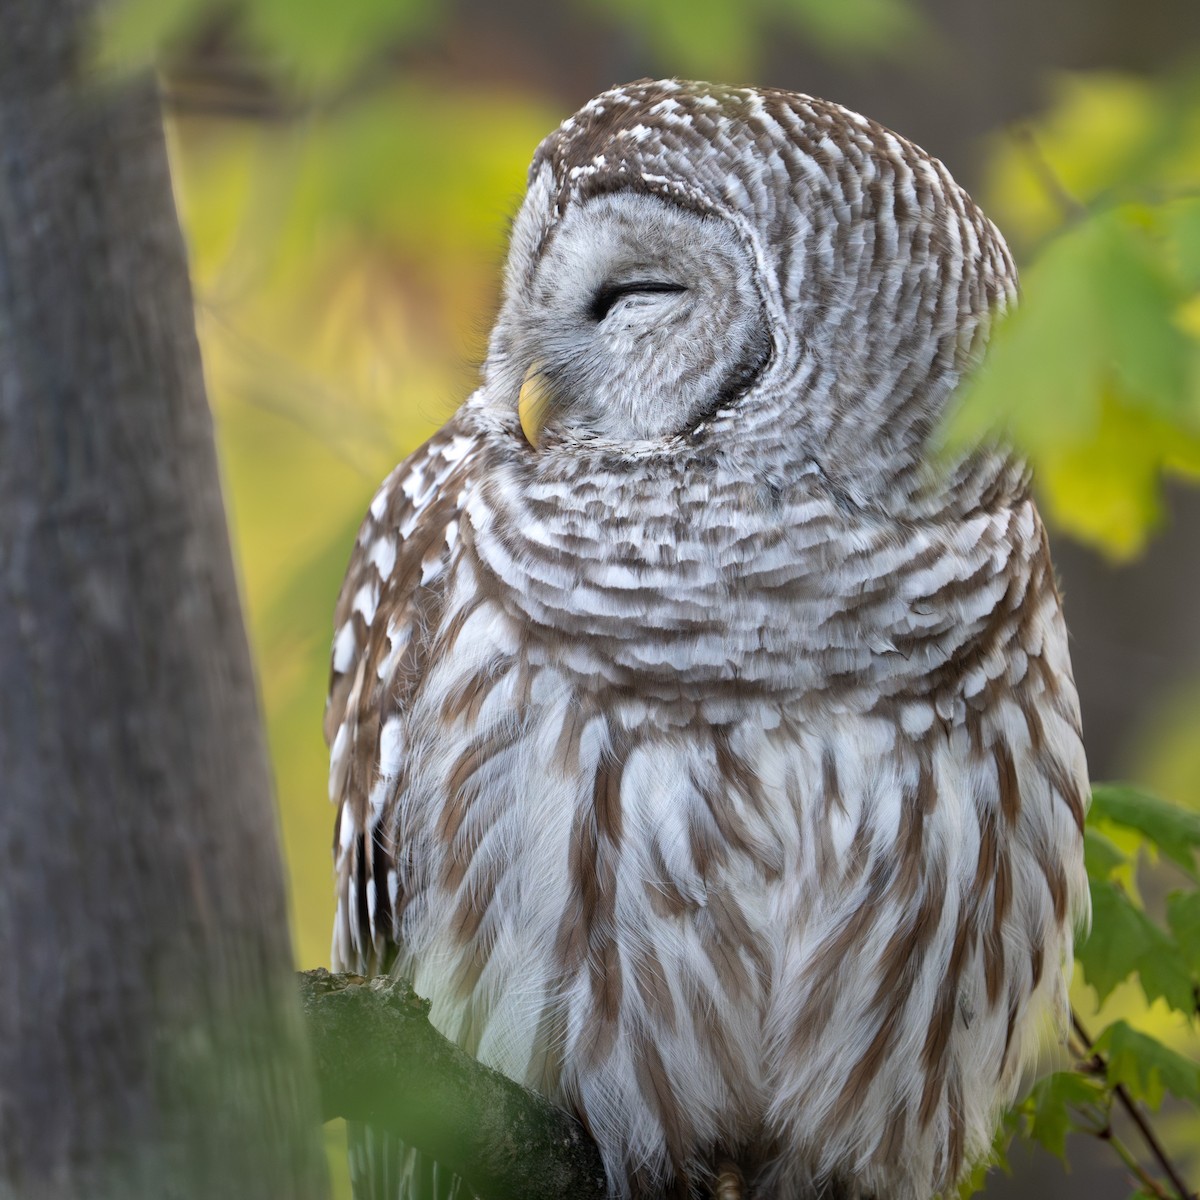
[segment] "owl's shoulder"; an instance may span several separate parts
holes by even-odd
[[[329,798],[339,806],[334,849],[339,882],[339,910],[335,930],[334,961],[359,970],[378,968],[386,957],[388,936],[384,911],[395,874],[391,853],[375,833],[385,798],[377,765],[388,716],[404,709],[427,668],[422,630],[437,622],[444,599],[444,580],[457,544],[460,514],[481,440],[456,417],[394,469],[379,488],[360,527],[336,607],[330,678],[324,728],[330,751]]]
[[[438,578],[455,543],[464,490],[473,463],[480,451],[480,438],[455,418],[404,460],[385,479],[376,492],[357,535],[335,609],[330,691],[326,717],[326,738],[332,745],[341,717],[339,684],[353,675],[370,643],[401,620],[416,591]]]

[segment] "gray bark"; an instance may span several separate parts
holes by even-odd
[[[78,69],[91,5],[84,0],[6,0],[0,32],[0,745],[0,1197],[321,1197],[327,1188],[316,1132],[316,1102],[295,993],[268,767],[227,536],[192,313],[184,251],[173,208],[162,130],[151,81],[101,90]]]

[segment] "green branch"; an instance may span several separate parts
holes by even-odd
[[[1191,1191],[1166,1151],[1154,1130],[1142,1106],[1133,1098],[1123,1083],[1110,1084],[1113,1097],[1134,1123],[1162,1174],[1170,1181],[1173,1192],[1168,1192],[1141,1168],[1132,1154],[1113,1133],[1110,1122],[1095,1130],[1086,1130],[1101,1139],[1108,1142],[1145,1189],[1163,1200],[1196,1200],[1197,1194]],[[1072,1026],[1082,1045],[1084,1060],[1079,1069],[1107,1080],[1109,1075],[1108,1063],[1102,1053],[1095,1052],[1093,1040],[1076,1014],[1072,1010]]]
[[[576,1120],[543,1097],[484,1066],[439,1034],[428,1021],[428,1006],[405,981],[334,974],[315,969],[300,974],[299,981],[320,1092],[323,1119],[343,1118],[400,1134],[405,1141],[461,1175],[473,1190],[493,1200],[509,1197],[536,1200],[607,1196],[605,1177],[597,1148]]]

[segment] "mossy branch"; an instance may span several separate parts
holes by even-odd
[[[472,1189],[491,1200],[519,1196],[528,1200],[599,1197],[607,1195],[602,1163],[594,1143],[576,1120],[541,1096],[482,1065],[436,1031],[428,1021],[428,1006],[405,981],[333,974],[323,969],[300,973],[301,991],[325,1120],[341,1117],[391,1131],[462,1176]]]

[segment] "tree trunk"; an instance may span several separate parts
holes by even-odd
[[[0,817],[0,1197],[318,1197],[326,1191],[310,1068],[299,1022],[267,761],[227,537],[181,238],[175,217],[159,113],[151,81],[109,90],[87,82],[80,69],[91,6],[86,0],[5,0],[0,33]]]

